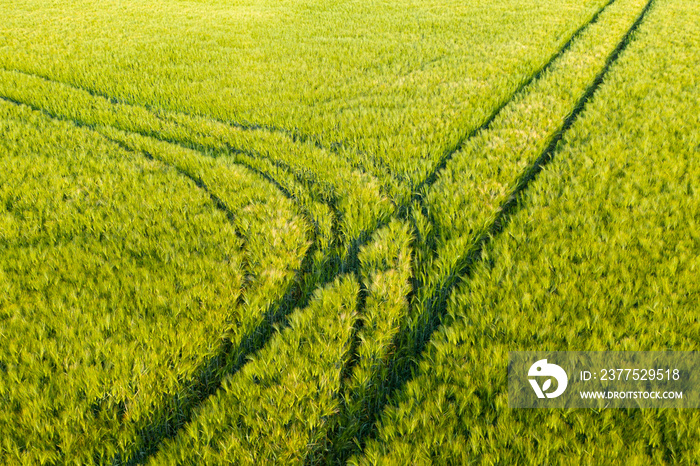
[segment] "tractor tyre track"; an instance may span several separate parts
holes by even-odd
[[[351,455],[363,450],[367,441],[377,436],[380,415],[395,393],[399,392],[414,378],[414,374],[425,348],[433,334],[439,327],[448,300],[456,286],[470,279],[476,264],[482,260],[482,253],[497,236],[501,234],[522,205],[522,200],[527,194],[527,188],[537,177],[540,172],[553,160],[556,149],[563,137],[579,117],[602,84],[610,69],[632,40],[632,36],[641,24],[655,1],[649,0],[642,9],[636,19],[607,58],[601,70],[580,97],[569,114],[543,151],[522,173],[506,201],[498,208],[496,217],[483,232],[479,234],[460,262],[435,294],[431,298],[424,327],[413,333],[419,337],[410,343],[414,345],[407,357],[390,360],[391,381],[396,381],[385,394],[381,394],[372,402],[376,407],[370,427],[361,431],[357,445],[351,445],[348,450],[333,453],[325,458],[325,464],[344,464]],[[578,30],[560,51],[540,70],[526,84],[533,82],[552,66],[553,62],[566,51],[587,26],[594,23],[605,8],[616,0],[612,0],[594,15],[591,21]],[[479,131],[486,130],[510,100],[496,110],[484,125],[463,140],[462,144]],[[435,181],[439,173],[454,154],[455,150],[423,185],[422,190],[429,188]],[[395,340],[397,351],[405,351],[406,336],[399,334]],[[402,217],[408,217],[410,213],[407,206],[402,211]],[[421,198],[417,198],[420,202],[421,209],[425,208]]]

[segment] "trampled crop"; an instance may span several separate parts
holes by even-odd
[[[604,455],[610,462],[697,462],[698,416],[690,411],[520,411],[507,408],[505,382],[508,350],[696,350],[698,342],[698,211],[700,7],[689,0],[543,0],[354,2],[235,1],[0,1],[0,456],[8,464],[317,464],[502,463],[595,462]]]

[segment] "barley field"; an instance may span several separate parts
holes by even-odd
[[[700,343],[700,4],[695,0],[186,0],[0,0],[0,465],[437,464],[700,464],[700,412],[687,409],[511,409],[506,396],[509,351],[699,351]]]

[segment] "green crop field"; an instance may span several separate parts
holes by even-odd
[[[689,409],[513,409],[508,406],[508,353],[514,351],[700,351],[700,4],[695,0],[336,0],[12,0],[0,0],[0,464],[153,464],[700,464],[700,411]]]

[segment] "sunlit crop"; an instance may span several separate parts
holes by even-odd
[[[691,411],[521,411],[508,409],[505,383],[508,350],[696,350],[698,342],[700,167],[700,8],[691,0],[558,0],[242,1],[0,0],[0,464],[339,464],[596,463],[602,456],[616,463],[697,463],[699,417]]]

